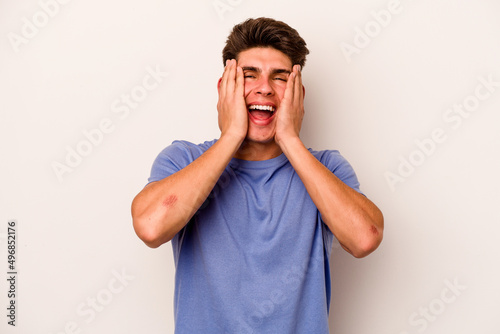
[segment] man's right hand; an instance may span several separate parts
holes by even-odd
[[[248,129],[248,117],[247,108],[244,96],[244,77],[242,68],[237,65],[237,61],[233,59],[226,61],[226,65],[218,86],[219,98],[217,106],[218,112],[218,121],[221,132],[221,137],[226,135],[242,142],[246,137]]]

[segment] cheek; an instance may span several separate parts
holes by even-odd
[[[251,83],[245,82],[244,89],[244,97],[247,98],[251,92],[253,88]]]
[[[283,98],[285,94],[285,87],[283,86],[278,86],[280,87],[275,87],[276,96],[277,96],[280,102]]]

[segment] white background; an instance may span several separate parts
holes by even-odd
[[[175,138],[199,142],[219,137],[216,119],[217,81],[223,71],[221,51],[231,27],[249,17],[267,16],[286,21],[304,37],[311,52],[303,72],[306,95],[306,115],[301,136],[308,147],[339,149],[355,168],[364,192],[384,211],[386,228],[382,246],[366,259],[356,260],[335,246],[332,261],[333,288],[330,327],[334,334],[413,334],[417,333],[498,334],[500,303],[499,233],[500,108],[500,2],[492,0],[278,1],[220,0],[226,11],[216,10],[213,0],[179,1],[77,0],[49,6],[50,17],[36,0],[1,0],[0,5],[0,237],[2,277],[7,275],[7,222],[14,218],[18,224],[17,255],[16,328],[7,325],[8,284],[4,277],[0,282],[0,333],[173,333],[173,287],[174,269],[170,244],[149,250],[133,233],[130,212],[131,201],[145,184],[155,156]],[[148,92],[129,114],[112,112],[124,94]],[[78,148],[87,155],[58,177],[53,165],[66,165],[67,152]],[[148,69],[169,72],[150,91],[140,90]],[[95,136],[91,147],[83,132],[91,132],[107,121],[107,133]],[[460,117],[447,109],[467,102],[473,111]],[[389,7],[394,10],[381,26],[372,11],[380,14]],[[489,89],[480,86],[480,77],[497,83]],[[428,143],[437,128],[441,142]],[[404,174],[391,184],[386,176]],[[427,143],[425,155],[415,141]],[[416,167],[403,166],[411,158]],[[481,101],[474,97],[476,90],[482,94]],[[39,25],[30,30],[27,21]],[[371,38],[360,35],[366,28]]]

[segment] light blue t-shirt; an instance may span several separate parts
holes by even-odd
[[[275,158],[262,161],[231,160],[208,198],[192,219],[172,240],[173,251],[176,268],[174,305],[176,334],[288,334],[316,334],[329,333],[328,318],[331,291],[330,284],[329,258],[334,236],[322,221],[321,216],[300,179],[284,154]],[[213,144],[216,140],[197,145],[184,141],[175,141],[160,153],[153,165],[149,182],[158,181],[180,170],[196,159]],[[309,151],[346,184],[359,191],[359,182],[350,164],[336,151]]]

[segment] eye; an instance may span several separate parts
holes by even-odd
[[[274,80],[279,80],[285,82],[287,82],[288,78],[287,77],[283,77],[279,76],[281,77],[275,77]]]

